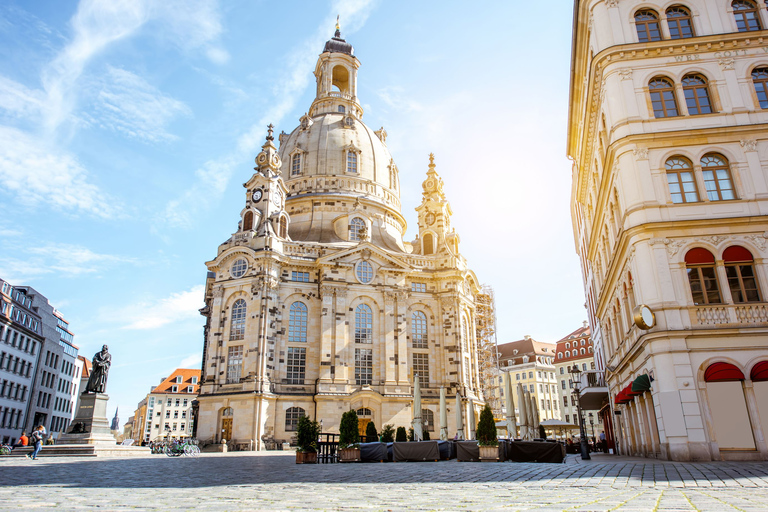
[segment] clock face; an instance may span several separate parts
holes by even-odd
[[[252,197],[254,202],[258,202],[261,200],[263,193],[261,189],[258,189],[253,192]]]
[[[641,304],[636,307],[633,311],[633,319],[635,324],[640,328],[645,330],[650,329],[655,325],[655,316],[653,312],[647,305]]]
[[[432,189],[434,187],[434,183],[433,180],[427,180],[426,185],[428,189]]]
[[[273,201],[276,206],[280,206],[282,199],[282,193],[279,191],[278,191],[274,194]]]
[[[426,223],[429,225],[435,224],[434,223],[436,218],[434,214],[432,213],[428,213],[425,218]]]
[[[642,318],[645,324],[651,327],[655,324],[655,319],[652,311],[646,306],[644,306],[641,311]]]

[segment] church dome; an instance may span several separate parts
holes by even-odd
[[[347,43],[345,39],[341,38],[339,29],[337,29],[333,38],[326,42],[324,49],[324,53],[327,52],[331,52],[344,53],[351,56],[355,52],[351,44]]]

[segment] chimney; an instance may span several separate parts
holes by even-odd
[[[583,321],[583,328],[587,328],[588,327],[588,323],[587,321]]]
[[[531,336],[529,335],[524,335],[524,339],[527,340],[531,340]]]

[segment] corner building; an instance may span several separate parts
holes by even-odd
[[[450,225],[452,212],[431,154],[423,188],[423,200],[418,209],[418,237],[412,242],[403,241],[407,223],[400,209],[400,173],[386,146],[386,130],[372,130],[362,122],[363,110],[357,97],[357,75],[360,63],[338,30],[319,56],[314,72],[317,83],[316,97],[294,131],[280,134],[278,150],[270,129],[253,174],[247,182],[237,231],[219,247],[217,257],[209,262],[206,292],[204,362],[198,406],[197,436],[200,440],[254,442],[260,450],[273,442],[290,441],[302,414],[321,421],[325,432],[337,432],[342,412],[357,409],[362,431],[370,420],[380,429],[382,425],[411,426],[414,375],[420,379],[422,398],[424,428],[439,433],[439,389],[444,385],[451,405],[457,392],[463,397],[464,417],[469,418],[469,408],[481,406],[475,332],[475,295],[481,292],[478,281],[459,252],[459,237]],[[455,411],[448,414],[450,436],[455,433]]]
[[[615,435],[621,453],[677,460],[768,460],[768,270],[765,259],[768,254],[768,139],[768,14],[763,0],[688,0],[677,2],[622,0],[577,0],[575,4],[569,122],[568,153],[573,160],[572,216],[577,250],[581,260],[597,367],[605,372],[610,393],[602,413],[615,415]],[[646,305],[645,317],[637,315]]]

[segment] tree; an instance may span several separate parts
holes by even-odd
[[[415,439],[414,430],[412,427],[408,429],[407,434],[407,441],[410,442],[414,441]]]
[[[308,416],[302,416],[299,420],[297,430],[297,447],[298,451],[306,453],[315,453],[317,450],[317,441],[320,434],[320,427],[318,422],[310,420]]]
[[[486,403],[480,415],[480,417],[476,431],[476,437],[480,446],[498,446],[497,432],[492,410]]]
[[[353,410],[350,410],[342,414],[340,426],[339,448],[356,447],[359,443],[359,430],[357,413]]]
[[[404,427],[401,426],[397,428],[395,441],[398,442],[407,442],[407,436],[406,431]]]
[[[384,424],[381,434],[381,442],[393,442],[394,440],[395,430],[393,424]]]
[[[366,431],[366,442],[376,442],[378,439],[378,433],[374,424],[372,420],[367,424]]]

